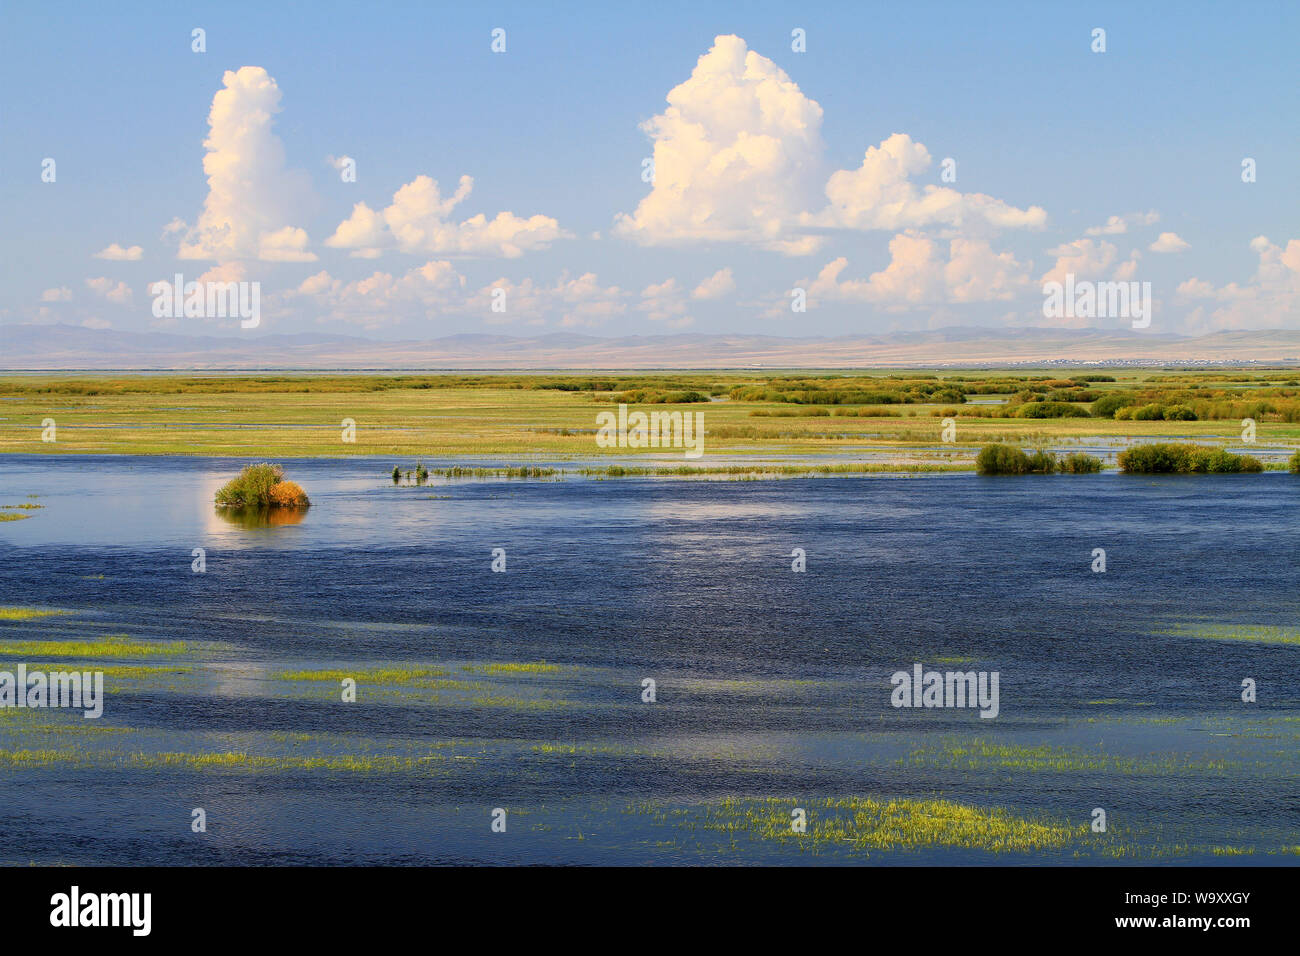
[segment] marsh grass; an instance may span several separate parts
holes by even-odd
[[[184,642],[149,642],[134,640],[123,634],[90,641],[57,641],[53,640],[35,641],[0,641],[0,656],[18,656],[91,659],[98,658],[134,658],[156,656],[173,656],[186,653],[189,648]]]
[[[1117,460],[1121,471],[1136,473],[1257,473],[1264,470],[1262,463],[1252,456],[1232,454],[1223,449],[1190,444],[1156,443],[1135,445],[1120,452]]]
[[[982,808],[940,799],[899,799],[881,800],[857,796],[815,799],[727,799],[701,807],[659,813],[660,819],[689,829],[721,834],[733,840],[743,837],[792,845],[816,853],[828,850],[846,849],[856,852],[903,852],[937,848],[977,850],[993,853],[1039,853],[1097,846],[1100,842],[1086,824],[1071,824],[1042,817],[1021,816],[1002,808]],[[807,810],[807,833],[792,832],[790,813],[795,805]]]
[[[265,755],[234,751],[214,752],[189,752],[93,751],[78,747],[0,750],[0,767],[15,769],[66,766],[128,769],[255,772],[328,772],[373,774],[386,773],[426,774],[436,771],[447,758],[437,753],[405,756],[354,754],[300,756],[296,755]]]
[[[491,662],[482,664],[466,664],[461,667],[462,671],[470,673],[497,674],[529,674],[558,673],[562,666],[545,662]]]
[[[1019,369],[960,374],[952,370],[860,373],[705,372],[583,376],[522,373],[499,375],[444,374],[343,375],[328,373],[249,375],[11,376],[0,380],[9,420],[0,424],[0,450],[47,454],[76,453],[247,455],[250,447],[274,457],[346,457],[366,455],[413,459],[436,448],[443,457],[589,456],[596,411],[623,396],[660,400],[683,392],[727,398],[707,404],[709,453],[750,453],[754,450],[809,453],[840,451],[866,442],[934,444],[940,428],[933,415],[954,408],[962,417],[962,441],[977,446],[994,440],[1032,446],[1074,437],[1199,436],[1221,442],[1226,424],[1250,415],[1260,424],[1260,441],[1300,442],[1300,392],[1287,378],[1225,369],[1156,376],[1137,370],[1116,371],[1115,382],[1085,383],[1086,375]],[[1115,393],[1135,408],[1154,403],[1192,407],[1198,421],[1116,421],[1114,417],[1018,418],[1018,409],[1032,400],[1095,394],[1099,404]],[[58,445],[33,440],[33,426],[62,400]],[[368,423],[356,444],[341,444],[335,422],[349,416]],[[750,411],[830,407],[833,416],[750,417]],[[969,396],[996,396],[1010,400],[1003,406],[962,405]],[[870,417],[870,436],[860,429],[827,427],[864,421]],[[184,402],[159,402],[159,396],[184,394]],[[96,395],[94,406],[76,399]]]
[[[1164,636],[1188,637],[1207,640],[1240,642],[1288,646],[1300,646],[1300,630],[1275,626],[1255,625],[1177,624],[1151,632]]]
[[[64,610],[31,608],[27,607],[0,607],[0,620],[29,620],[53,616],[60,616],[72,613]]]
[[[390,685],[423,684],[436,679],[449,677],[451,672],[439,667],[420,667],[394,668],[366,669],[362,668],[352,669],[304,670],[279,672],[271,675],[273,680],[324,682],[338,683],[345,679],[354,679],[360,684]]]
[[[1195,758],[1184,754],[1164,754],[1143,758],[1043,745],[1030,746],[997,744],[981,739],[945,742],[916,748],[896,762],[903,767],[921,766],[966,771],[1021,771],[1029,773],[1084,773],[1109,772],[1130,775],[1163,775],[1190,772],[1222,772],[1237,766],[1233,761]]]
[[[1101,460],[1093,456],[1081,453],[1072,453],[1060,459],[1045,450],[1036,450],[1031,455],[1016,447],[995,442],[982,448],[976,457],[975,470],[982,475],[1052,474],[1058,472],[1069,474],[1087,474],[1100,472],[1102,468]]]

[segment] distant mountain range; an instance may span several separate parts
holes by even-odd
[[[620,369],[797,367],[814,368],[1083,364],[1300,364],[1300,330],[1232,331],[1193,336],[1138,334],[1125,330],[1022,328],[958,328],[839,337],[802,338],[737,334],[685,334],[612,337],[559,333],[530,337],[465,333],[427,340],[391,341],[314,333],[212,336],[98,330],[58,325],[0,325],[0,370],[225,369]]]

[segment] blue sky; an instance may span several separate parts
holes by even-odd
[[[1300,327],[1300,140],[1296,3],[1208,4],[807,4],[491,5],[473,9],[425,4],[152,4],[5,4],[0,200],[5,212],[0,322],[64,322],[124,330],[251,334],[226,319],[157,319],[149,284],[174,275],[260,282],[265,318],[255,333],[314,331],[416,339],[459,332],[645,334],[679,331],[846,335],[951,325],[1044,325],[1042,281],[1069,271],[1081,279],[1150,281],[1157,307],[1151,331]],[[228,72],[238,76],[224,130],[209,130],[209,112]],[[215,191],[204,171],[205,152],[230,172]],[[343,182],[327,156],[355,159],[357,182]],[[680,113],[646,132],[681,83]],[[657,197],[642,179],[642,159],[654,155]],[[808,311],[792,313],[790,291],[805,288]],[[206,30],[206,53],[191,52],[192,28]],[[506,52],[491,52],[491,30],[506,30]],[[474,181],[462,200],[446,205],[465,174]],[[1106,52],[1091,51],[1093,28],[1106,29]],[[1244,157],[1256,160],[1257,181],[1242,183]],[[942,159],[956,160],[956,181],[941,181]],[[491,312],[492,289],[505,290],[505,312]],[[44,158],[56,160],[55,182],[41,182]],[[806,52],[791,50],[793,29],[806,31]],[[116,243],[117,258],[94,257]],[[257,117],[277,97],[279,112]]]

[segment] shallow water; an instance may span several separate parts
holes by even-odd
[[[40,495],[29,519],[0,523],[0,606],[60,608],[71,614],[0,624],[0,667],[64,663],[5,649],[17,641],[85,640],[126,633],[135,641],[185,641],[176,653],[97,661],[177,669],[105,679],[111,691],[98,722],[64,711],[0,710],[4,860],[83,863],[308,862],[970,862],[1044,860],[1294,863],[1300,820],[1294,799],[1300,734],[1299,644],[1221,639],[1254,626],[1300,632],[1300,484],[1292,475],[979,477],[965,473],[724,482],[669,479],[435,481],[422,488],[392,486],[388,459],[290,460],[285,468],[314,501],[301,523],[252,529],[216,515],[211,496],[246,461],[158,457],[7,456],[0,460],[0,506]],[[940,799],[1080,828],[1100,806],[1111,820],[1105,841],[1003,855],[943,838],[918,850],[802,843],[746,828],[735,838],[712,825],[726,796],[752,801],[757,817],[850,797]],[[889,676],[918,662],[929,668],[999,672],[1000,715],[989,720],[970,709],[894,709]],[[357,702],[341,702],[339,680],[296,680],[294,673],[320,669],[360,675]],[[373,674],[413,668],[438,671],[413,680]],[[206,809],[208,832],[190,832],[192,808]],[[496,807],[509,811],[506,834],[488,827]],[[807,550],[807,572],[791,573],[793,548]],[[1240,701],[1242,679],[1257,682],[1258,702]],[[506,549],[507,572],[491,572],[492,549]],[[657,702],[641,702],[643,679],[656,680]],[[1091,571],[1094,548],[1106,549],[1107,572]],[[484,667],[533,662],[555,666],[537,671]],[[206,573],[192,572],[192,549],[205,549]]]

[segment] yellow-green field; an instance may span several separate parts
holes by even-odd
[[[597,414],[624,403],[643,410],[704,412],[707,457],[883,453],[899,464],[968,464],[979,446],[993,441],[1029,445],[1178,436],[1239,443],[1243,417],[1255,419],[1259,444],[1300,445],[1300,383],[1295,370],[1256,371],[1105,371],[1108,382],[1071,381],[1097,372],[1046,371],[814,373],[687,373],[531,375],[357,375],[11,376],[0,379],[0,452],[222,455],[288,458],[303,456],[390,456],[405,469],[418,458],[476,457],[518,461],[629,455],[628,449],[598,449],[594,440]],[[1129,395],[1135,408],[1194,409],[1195,420],[1137,420],[1089,415],[1098,398],[1114,393]],[[1024,418],[1028,405],[1059,404],[1061,395],[1081,417]],[[937,449],[945,417],[956,418],[956,440]],[[344,420],[355,421],[355,441],[344,442]],[[54,419],[54,441],[42,441],[45,420]],[[928,388],[944,400],[924,400]]]

